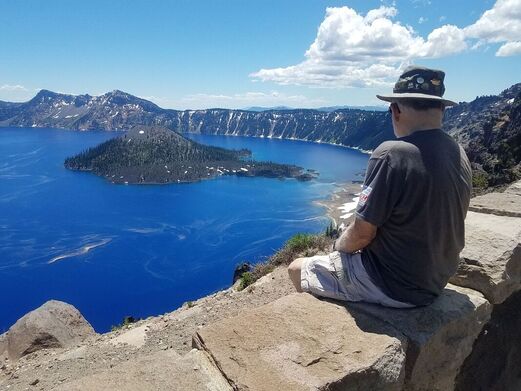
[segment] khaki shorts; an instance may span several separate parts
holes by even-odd
[[[402,308],[411,308],[415,305],[397,301],[389,297],[378,287],[373,283],[363,266],[360,253],[350,254],[336,251],[324,256],[317,256],[308,258],[302,263],[301,274],[301,287],[303,291],[311,293],[315,295],[339,300],[356,302],[359,301],[374,303],[389,307]]]

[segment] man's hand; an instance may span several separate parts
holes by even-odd
[[[353,253],[366,247],[373,240],[376,235],[377,230],[376,226],[363,220],[356,216],[355,219],[347,228],[335,242],[335,249],[342,252]]]

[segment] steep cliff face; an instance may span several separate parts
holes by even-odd
[[[463,145],[470,160],[473,164],[475,184],[482,187],[493,186],[514,181],[521,177],[521,83],[514,85],[497,96],[491,96],[479,97],[469,103],[463,103],[447,111],[445,121],[445,129]]]
[[[178,125],[173,128],[179,131],[208,134],[249,136],[273,138],[296,139],[334,143],[365,149],[372,149],[381,142],[393,137],[392,127],[389,116],[386,112],[368,111],[349,109],[338,110],[330,113],[304,109],[256,112],[216,109],[212,110],[185,111],[181,116]]]

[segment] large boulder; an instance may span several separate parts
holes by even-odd
[[[465,225],[466,231],[465,237],[466,245],[460,256],[460,265],[455,275],[450,279],[451,283],[461,286],[468,287],[481,292],[492,304],[499,304],[516,291],[521,289],[521,218],[502,216],[480,213],[468,212]]]
[[[415,390],[444,391],[453,389],[456,377],[462,364],[471,351],[473,344],[484,325],[489,320],[492,307],[488,301],[478,292],[469,289],[448,285],[440,297],[435,302],[428,306],[409,309],[395,309],[364,303],[353,303],[349,305],[377,319],[387,322],[402,333],[408,338],[408,344],[405,379],[405,390]]]
[[[338,303],[322,301],[308,294],[293,294],[247,312],[238,316],[220,321],[199,330],[193,340],[194,346],[209,353],[224,375],[236,390],[282,390],[286,391],[309,390],[365,390],[384,391],[401,390],[403,384],[405,355],[407,341],[396,329],[382,321],[350,309]]]
[[[60,301],[51,300],[47,302],[40,307],[30,312],[18,320],[7,332],[7,349],[8,355],[11,360],[16,360],[23,356],[36,351],[47,348],[61,348],[71,346],[96,333],[91,326],[77,309],[71,305]]]

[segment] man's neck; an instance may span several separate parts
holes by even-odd
[[[404,137],[412,134],[418,132],[435,129],[441,129],[441,123],[435,122],[437,123],[423,124],[415,126],[411,126],[411,127],[407,129],[402,131],[400,137]]]

